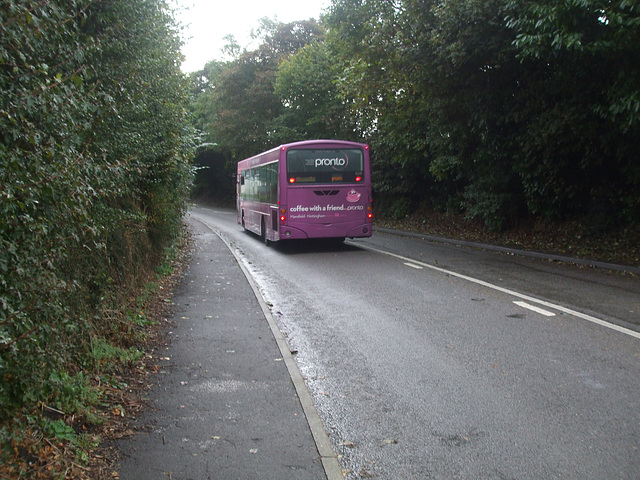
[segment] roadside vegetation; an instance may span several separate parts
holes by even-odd
[[[61,1],[6,0],[0,6],[0,478],[85,478],[88,474],[93,450],[100,440],[99,431],[106,418],[126,408],[112,406],[112,392],[125,389],[117,374],[123,368],[139,364],[145,354],[137,346],[145,341],[147,318],[145,296],[155,295],[156,267],[170,262],[172,248],[179,240],[192,173],[191,162],[195,136],[187,112],[188,84],[180,69],[180,42],[177,29],[164,3],[156,0],[83,0]]]

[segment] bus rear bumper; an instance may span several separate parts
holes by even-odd
[[[294,228],[288,226],[280,225],[279,230],[280,230],[279,235],[279,240],[298,239],[308,239],[308,235],[302,230]]]
[[[280,225],[279,240],[296,239],[321,238],[345,238],[370,237],[372,233],[372,223],[365,223],[348,229],[338,229],[335,224],[326,224],[322,225],[318,224],[309,225],[309,227],[304,229],[296,228],[284,225]]]
[[[345,237],[351,238],[362,237],[370,237],[372,234],[372,223],[365,223],[349,230]]]

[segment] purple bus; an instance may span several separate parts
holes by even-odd
[[[237,170],[237,220],[244,228],[260,236],[266,243],[289,239],[332,238],[339,239],[372,236],[372,204],[369,147],[365,144],[335,140],[313,140],[286,144],[239,162]]]

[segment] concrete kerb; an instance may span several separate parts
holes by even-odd
[[[625,272],[640,275],[640,268],[638,267],[614,264],[610,263],[544,253],[532,251],[528,251],[499,246],[433,236],[417,233],[378,227],[374,227],[374,231],[400,236],[410,237],[423,239],[428,241],[448,244],[480,249],[522,256],[556,261],[566,263],[613,271]]]
[[[252,289],[273,334],[298,396],[317,448],[328,480],[343,480],[344,476],[331,442],[305,383],[289,347],[257,285],[235,249],[221,234],[216,228],[201,220],[196,219],[217,235],[225,244],[237,262]]]

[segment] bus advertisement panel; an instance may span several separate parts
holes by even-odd
[[[372,208],[369,147],[365,144],[335,140],[314,140],[287,144],[239,162],[237,173],[237,220],[244,228],[261,236],[265,242],[289,239],[370,237],[372,232]]]

